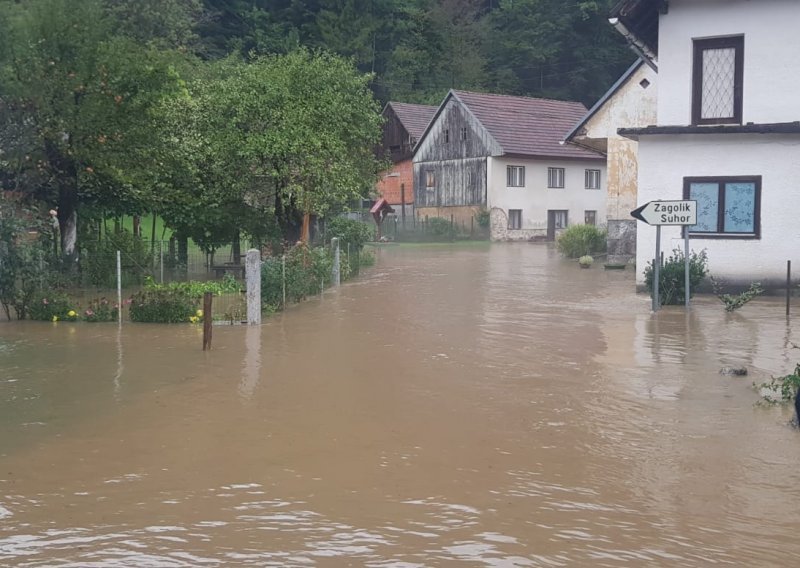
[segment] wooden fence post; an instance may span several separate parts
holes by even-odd
[[[212,334],[212,321],[213,317],[212,312],[212,302],[213,294],[210,292],[204,292],[203,313],[203,351],[211,350]]]

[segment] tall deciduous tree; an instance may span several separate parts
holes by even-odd
[[[119,22],[110,17],[102,0],[31,0],[23,4],[5,4],[4,11],[8,16],[7,50],[0,56],[0,95],[7,125],[23,129],[27,140],[7,149],[30,170],[38,171],[44,188],[50,191],[49,199],[58,205],[62,251],[72,257],[76,249],[78,211],[81,204],[98,203],[122,211],[139,207],[148,200],[150,189],[145,182],[160,164],[145,159],[151,156],[153,110],[162,98],[172,96],[181,91],[180,76],[162,54],[115,32]]]

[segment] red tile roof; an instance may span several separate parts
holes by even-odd
[[[561,143],[565,136],[587,113],[587,109],[582,103],[576,102],[458,91],[454,90],[452,94],[464,104],[503,148],[505,154],[525,156],[537,156],[559,158],[604,159],[602,155],[573,145]]]
[[[387,104],[392,107],[396,115],[405,128],[412,137],[417,140],[421,137],[429,123],[434,116],[438,107],[427,105],[393,102]]]

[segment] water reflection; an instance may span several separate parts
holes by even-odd
[[[751,381],[791,370],[797,354],[780,303],[760,298],[732,317],[712,298],[699,298],[689,313],[671,308],[652,315],[646,298],[632,294],[631,274],[579,269],[541,245],[395,248],[381,250],[376,268],[357,281],[267,320],[263,326],[215,328],[214,351],[201,354],[199,328],[187,326],[102,326],[0,325],[0,462],[0,565],[45,566],[446,566],[460,561],[480,566],[620,566],[793,565],[800,552],[796,537],[800,442],[784,410],[755,408]],[[722,377],[720,366],[747,364],[749,378]]]

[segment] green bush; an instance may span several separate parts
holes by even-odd
[[[742,307],[756,297],[762,295],[764,291],[760,283],[756,282],[751,284],[747,290],[739,294],[732,295],[724,292],[724,287],[722,282],[711,277],[714,292],[725,306],[725,312],[732,312]]]
[[[157,286],[150,286],[135,294],[131,299],[130,310],[130,319],[134,322],[159,323],[173,323],[188,322],[196,316],[198,306],[197,298],[191,296],[183,290]]]
[[[340,244],[346,246],[347,244],[359,251],[365,243],[374,240],[374,229],[369,225],[360,221],[350,219],[343,217],[336,217],[328,221],[326,229],[326,237],[328,241],[335,237],[340,239]]]
[[[310,248],[304,245],[298,245],[289,250],[285,256],[286,284],[286,302],[298,302],[310,296],[320,293],[322,286],[329,287],[333,262],[332,257],[327,247]],[[283,269],[281,257],[271,257],[262,262],[262,284],[261,289],[263,309],[276,309],[281,307],[283,302]],[[349,273],[349,266],[343,261],[341,265],[343,279],[346,278],[344,268]],[[347,258],[343,253],[341,259]]]
[[[568,258],[578,258],[583,256],[606,252],[607,248],[607,232],[604,230],[592,225],[572,225],[565,230],[557,239],[557,248],[559,252]]]
[[[685,303],[685,265],[683,252],[679,249],[675,249],[670,257],[666,259],[660,270],[659,287],[660,305],[679,305]],[[689,259],[691,297],[707,274],[707,255],[705,249],[699,253],[691,252]],[[647,266],[644,272],[646,286],[652,297],[653,291],[654,273],[652,260]]]
[[[83,320],[87,322],[112,322],[118,320],[119,306],[115,303],[113,304],[104,297],[90,302],[87,308],[83,311],[82,316]]]
[[[455,234],[454,226],[449,219],[434,217],[427,221],[430,234],[437,237],[444,237],[453,238]]]
[[[35,296],[36,300],[31,303],[28,309],[27,315],[31,320],[44,321],[73,321],[77,320],[79,308],[74,301],[64,294],[59,292],[52,292],[45,294],[40,292]]]
[[[478,226],[484,229],[488,228],[490,225],[490,211],[485,208],[481,208],[476,215],[476,219]]]
[[[183,293],[192,298],[198,299],[203,297],[206,292],[210,292],[216,296],[228,293],[237,293],[242,291],[242,285],[230,274],[225,274],[222,280],[200,281],[173,282],[165,284],[158,284],[149,276],[145,278],[145,289],[160,289]]]

